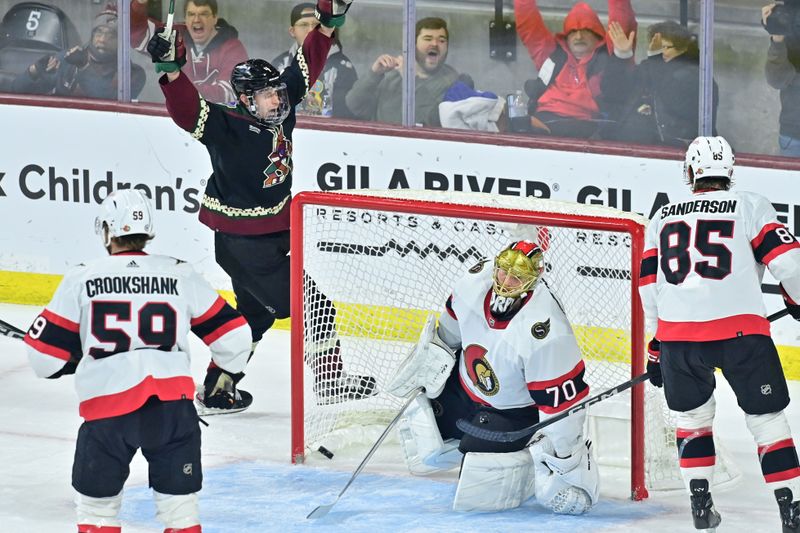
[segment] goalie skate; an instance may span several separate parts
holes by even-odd
[[[235,388],[232,392],[226,391],[221,391],[213,395],[207,401],[204,395],[204,388],[202,384],[197,387],[195,399],[196,408],[199,416],[208,416],[222,414],[230,414],[240,412],[245,410],[252,404],[253,398],[249,392]]]
[[[319,405],[326,405],[344,402],[350,400],[359,400],[373,396],[376,392],[376,381],[374,377],[355,374],[349,374],[342,372],[339,376],[328,379],[318,379],[314,384],[313,389],[316,396],[316,403]]]

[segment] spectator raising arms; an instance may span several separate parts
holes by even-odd
[[[238,31],[223,19],[218,17],[218,0],[186,0],[184,9],[185,23],[175,25],[176,30],[180,33],[188,52],[187,62],[183,69],[186,75],[206,100],[214,102],[228,102],[236,100],[236,95],[229,82],[233,67],[237,64],[247,59],[247,53],[244,46],[238,38]],[[146,53],[146,45],[155,33],[155,27],[164,24],[157,20],[147,19],[147,0],[131,0],[131,44],[141,52]]]
[[[535,0],[514,0],[518,32],[538,70],[538,77],[528,95],[531,100],[531,121],[534,131],[561,136],[580,137],[591,137],[607,117],[608,113],[603,101],[604,91],[604,73],[609,62],[615,60],[632,60],[633,51],[626,58],[612,55],[613,48],[595,11],[587,3],[579,2],[573,6],[563,22],[563,32],[553,35],[546,27]],[[629,0],[608,0],[609,21],[617,21],[627,36],[636,30],[635,16]]]
[[[56,55],[44,55],[14,79],[11,90],[18,93],[43,94],[108,99],[116,99],[118,95],[117,26],[117,12],[114,4],[108,4],[95,18],[90,42],[82,47],[75,47]],[[146,75],[143,68],[131,62],[131,94],[135,99],[144,87]]]
[[[416,25],[416,48],[415,115],[416,123],[426,126],[440,126],[439,105],[445,93],[458,78],[458,73],[450,66],[445,63],[448,52],[449,34],[446,23],[442,18],[430,17],[419,20]],[[346,97],[346,104],[356,116],[362,119],[393,123],[402,123],[402,83],[403,57],[383,54],[376,59],[367,75],[358,80]]]
[[[357,79],[357,74],[351,60],[343,53],[337,30],[333,37],[333,43],[323,71],[304,99],[299,105],[297,112],[304,114],[331,116],[339,118],[355,118],[346,105],[345,97]],[[289,33],[295,40],[290,49],[275,58],[271,63],[281,72],[289,66],[309,33],[320,24],[315,17],[315,5],[311,3],[299,3],[291,10]]]
[[[645,144],[659,144],[686,147],[698,133],[699,81],[699,53],[694,35],[685,27],[671,20],[651,25],[648,29],[649,39],[648,57],[637,66],[621,61],[611,62],[606,72],[607,83],[606,87],[611,89],[606,96],[606,101],[619,103],[620,109],[617,124],[605,129],[603,137],[612,140]],[[625,34],[618,23],[612,21],[609,25],[608,37],[613,41],[615,51],[625,54],[634,47],[631,36]],[[715,124],[718,97],[717,86],[714,82],[713,120]]]

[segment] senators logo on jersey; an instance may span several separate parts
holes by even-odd
[[[292,143],[284,135],[282,128],[278,128],[274,136],[273,151],[268,157],[270,163],[263,173],[266,177],[261,188],[268,188],[283,183],[292,170]]]
[[[531,333],[533,337],[539,340],[543,339],[549,334],[550,330],[550,319],[548,319],[544,322],[538,322],[534,324],[531,328]]]
[[[464,360],[467,372],[474,386],[478,388],[485,396],[492,396],[498,393],[500,389],[499,382],[495,373],[485,356],[487,352],[485,348],[477,345],[469,345],[463,352]]]

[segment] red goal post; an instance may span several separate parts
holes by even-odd
[[[596,393],[644,372],[644,320],[637,288],[646,221],[642,216],[604,207],[532,198],[508,197],[488,194],[405,190],[371,191],[303,192],[294,197],[291,212],[292,412],[292,462],[303,462],[306,454],[321,445],[332,448],[343,441],[332,438],[365,421],[386,420],[382,413],[395,413],[400,401],[382,390],[382,385],[414,341],[428,312],[440,312],[455,280],[480,259],[491,259],[505,244],[522,237],[540,241],[548,266],[544,278],[564,304],[587,361],[587,379]],[[335,304],[335,322],[345,371],[377,378],[376,396],[320,406],[313,390],[307,343],[321,323],[334,317],[314,317],[308,278]],[[645,385],[633,387],[630,397],[630,441],[629,456],[631,497],[637,500],[647,497],[645,474]]]

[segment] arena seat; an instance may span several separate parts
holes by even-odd
[[[61,8],[38,2],[22,2],[11,7],[0,23],[0,92],[9,92],[14,78],[26,68],[45,54],[54,54],[83,43],[74,24]]]

